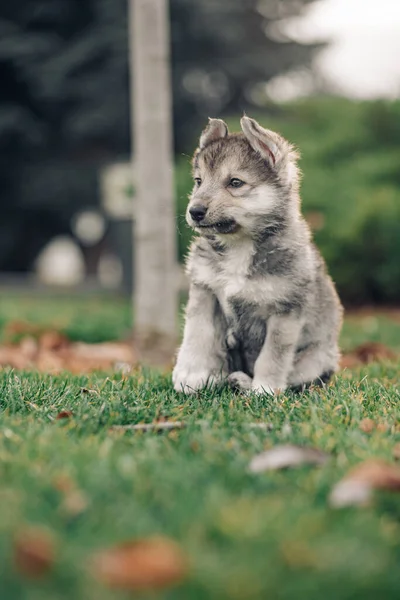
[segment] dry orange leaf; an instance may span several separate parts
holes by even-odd
[[[67,410],[63,410],[58,413],[56,417],[56,420],[59,420],[71,418],[73,415],[72,411]]]
[[[29,527],[18,534],[15,539],[14,544],[14,563],[16,568],[19,573],[29,578],[40,578],[46,575],[52,568],[55,559],[54,542],[52,537],[48,531],[38,527]]]
[[[162,537],[154,537],[124,543],[99,552],[93,556],[92,570],[95,577],[107,587],[134,591],[160,589],[173,586],[181,582],[187,574],[187,562],[179,546],[172,540]]]
[[[368,418],[363,418],[365,419],[362,419],[359,425],[359,427],[362,431],[366,433],[370,433],[375,429],[376,425],[374,421],[372,419]]]
[[[73,412],[70,410],[61,410],[56,417],[56,421],[60,421],[62,419],[69,419],[73,416]]]
[[[377,459],[371,459],[360,464],[350,470],[344,478],[335,485],[331,492],[329,500],[331,505],[336,508],[345,506],[366,504],[370,501],[373,491],[378,489],[392,491],[400,491],[400,468],[396,466]]]

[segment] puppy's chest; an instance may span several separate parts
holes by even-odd
[[[252,257],[252,253],[250,249],[246,248],[230,249],[221,256],[216,257],[200,256],[193,262],[192,277],[196,282],[209,288],[213,291],[220,301],[226,301],[230,298],[245,295],[250,283],[250,279],[249,275]]]
[[[243,246],[236,248],[229,248],[224,255],[217,258],[205,256],[199,256],[192,264],[192,277],[198,284],[203,285],[212,290],[218,299],[224,312],[228,315],[232,311],[229,307],[240,301],[257,306],[265,313],[266,305],[273,303],[285,296],[287,291],[287,283],[283,278],[265,273],[261,275],[252,272],[254,251],[252,246]]]

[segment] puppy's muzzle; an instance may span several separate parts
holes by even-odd
[[[198,223],[202,221],[204,219],[207,212],[207,208],[205,206],[201,205],[195,205],[189,209],[189,212],[193,220]]]

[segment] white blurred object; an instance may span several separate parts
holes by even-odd
[[[251,472],[256,473],[272,470],[276,470],[300,466],[307,464],[323,465],[328,459],[329,455],[316,448],[299,446],[288,444],[286,445],[278,445],[264,452],[253,457],[250,463],[249,468]]]
[[[41,282],[49,285],[66,286],[74,286],[79,284],[83,281],[85,274],[85,265],[83,256],[81,251],[77,244],[68,236],[58,236],[48,243],[36,259],[34,268],[36,275]]]
[[[100,283],[105,287],[109,288],[114,289],[118,288],[122,283],[123,277],[123,269],[121,261],[116,255],[108,253],[101,256],[98,267],[98,272],[97,272]]]
[[[299,17],[284,20],[280,25],[284,32],[294,39],[309,42],[329,40],[328,46],[317,55],[314,65],[323,78],[338,92],[351,97],[363,99],[384,97],[394,99],[398,97],[400,88],[400,62],[398,58],[400,51],[400,3],[393,0],[326,0],[310,4]]]
[[[90,246],[94,245],[100,241],[104,235],[106,227],[105,219],[98,211],[92,210],[84,210],[75,215],[72,221],[72,229],[77,238],[86,246]]]
[[[100,183],[102,204],[105,212],[110,218],[117,219],[132,219],[132,207],[134,199],[134,191],[133,187],[134,176],[132,164],[129,162],[116,163],[110,164],[102,169]]]

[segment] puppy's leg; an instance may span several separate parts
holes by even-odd
[[[300,387],[315,382],[322,381],[327,381],[332,374],[337,371],[340,357],[340,352],[336,342],[329,340],[328,344],[314,343],[310,348],[306,349],[296,357],[291,371],[288,378],[288,384],[293,387]]]
[[[296,345],[302,326],[302,321],[297,314],[288,314],[286,315],[272,315],[268,321],[267,330],[267,334],[261,351],[255,363],[252,390],[258,393],[267,393],[272,394],[287,387],[289,373],[292,369]]]
[[[216,297],[208,290],[193,283],[190,288],[189,299],[186,311],[186,320],[183,341],[178,353],[177,361],[172,376],[175,390],[189,394],[208,385],[213,385],[227,376],[228,368],[228,359],[225,341],[226,329],[223,316]]]

